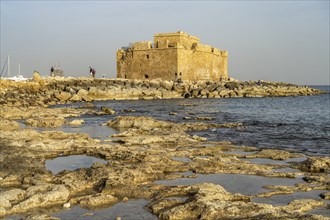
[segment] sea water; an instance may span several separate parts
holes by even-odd
[[[300,152],[310,155],[321,155],[330,156],[330,93],[313,96],[281,97],[247,98],[213,99],[185,99],[151,100],[100,101],[92,102],[95,106],[94,110],[100,110],[102,105],[116,110],[116,114],[110,115],[87,114],[78,117],[85,120],[85,124],[77,127],[63,126],[57,129],[67,132],[77,132],[88,133],[91,137],[105,140],[112,134],[120,132],[101,124],[120,116],[150,116],[160,120],[165,120],[178,123],[189,122],[197,122],[197,120],[186,120],[185,117],[197,118],[206,116],[213,118],[209,123],[218,123],[241,122],[245,126],[238,128],[226,128],[212,129],[192,133],[217,141],[230,141],[237,145],[254,146],[260,148],[272,148]],[[80,218],[85,219],[98,219],[106,217],[122,216],[128,219],[133,219],[137,216],[141,219],[158,219],[146,210],[145,205],[149,202],[142,200],[132,201],[121,203],[107,209],[102,209],[98,211],[85,210],[77,206],[69,210],[59,212],[52,215],[66,219]],[[188,179],[182,178],[174,180],[163,180],[158,183],[177,185],[188,181],[206,182],[213,182],[223,185],[226,189],[241,192],[240,185],[232,185],[233,178],[245,178],[248,185],[255,186],[255,181],[260,181],[260,186],[252,188],[257,191],[246,192],[251,194],[265,191],[262,187],[266,183],[259,180],[280,180],[279,184],[290,185],[303,180],[299,179],[271,178],[243,175],[210,174],[212,175],[200,175],[195,179]],[[294,194],[275,196],[270,199],[258,198],[253,202],[264,202],[276,205],[283,205],[297,198],[308,198],[319,199],[318,195],[321,191],[314,191],[306,194],[298,192]],[[312,212],[327,216],[329,210],[321,209]],[[64,106],[79,107],[85,103],[75,103]],[[329,92],[329,86],[317,87],[318,88]],[[186,160],[186,158],[172,158],[176,160]],[[93,214],[85,217],[85,212]],[[177,114],[168,114],[173,111]],[[123,110],[136,110],[132,112]],[[227,182],[224,176],[229,178]]]
[[[80,117],[87,122],[80,128],[75,128],[75,132],[84,131],[88,131],[88,127],[91,128],[91,136],[96,135],[92,132],[102,124],[120,115],[146,116],[150,116],[160,120],[165,120],[179,123],[188,122],[198,122],[193,118],[204,117],[204,116],[214,118],[206,123],[220,123],[239,122],[243,123],[244,127],[238,128],[222,128],[193,132],[191,134],[199,135],[205,137],[209,140],[218,141],[230,141],[237,145],[252,146],[260,148],[270,148],[281,149],[304,153],[308,155],[323,155],[330,156],[330,101],[329,86],[314,86],[314,88],[320,89],[329,93],[312,96],[278,97],[248,98],[210,99],[179,99],[157,100],[121,100],[101,101],[93,102],[97,110],[102,106],[106,106],[112,108],[117,111],[115,115],[83,115]],[[98,137],[104,138],[117,131],[107,128],[98,129]],[[79,106],[84,105],[81,103],[75,103],[67,106]],[[127,112],[122,110],[136,110],[133,112]],[[193,119],[191,120],[186,120],[185,116]],[[169,115],[170,112],[177,113]]]

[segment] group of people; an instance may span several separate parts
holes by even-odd
[[[89,66],[90,74],[93,78],[95,78],[96,70],[94,68],[90,67]],[[50,74],[51,76],[55,76],[54,70],[55,71],[54,67],[52,66],[50,70]]]

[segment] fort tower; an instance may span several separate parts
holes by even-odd
[[[148,41],[136,42],[127,47],[117,50],[117,78],[138,79],[151,79],[160,78],[166,80],[175,80],[175,74],[182,74],[182,79],[195,81],[202,80],[209,80],[218,81],[221,79],[228,79],[228,52],[220,50],[209,45],[201,44],[199,38],[189,35],[186,33],[180,31],[175,33],[163,33],[154,35],[154,43]]]

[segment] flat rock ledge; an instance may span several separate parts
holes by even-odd
[[[239,219],[319,219],[319,217],[303,214],[301,211],[305,212],[317,207],[325,207],[326,205],[325,201],[320,201],[308,199],[302,200],[295,200],[284,206],[273,206],[269,204],[264,204],[251,202],[249,196],[245,196],[241,194],[234,194],[227,192],[222,186],[209,183],[204,183],[188,186],[179,186],[170,188],[158,193],[154,200],[148,206],[151,211],[159,216],[160,219],[228,219],[237,218],[239,215]]]
[[[240,129],[244,127],[241,123],[216,124],[206,118],[203,123],[189,120],[184,123],[175,123],[144,116],[134,116],[116,117],[104,124],[122,131],[107,142],[91,138],[88,134],[68,133],[47,129],[49,131],[37,131],[37,127],[55,128],[63,125],[80,126],[85,122],[75,118],[83,114],[117,114],[111,109],[102,108],[97,111],[90,101],[112,99],[186,98],[188,97],[213,98],[239,97],[239,91],[259,86],[263,89],[283,89],[284,93],[275,93],[279,95],[314,95],[322,92],[310,88],[278,83],[264,83],[257,85],[253,82],[189,82],[177,83],[154,80],[150,81],[97,79],[53,78],[45,79],[36,77],[35,81],[17,83],[5,80],[0,81],[0,218],[21,215],[25,219],[58,219],[50,215],[54,212],[77,205],[91,209],[111,206],[117,203],[133,199],[148,199],[148,210],[161,219],[225,219],[235,218],[258,219],[327,219],[326,217],[307,213],[311,210],[328,207],[330,184],[329,157],[307,157],[303,155],[279,150],[260,150],[253,147],[239,147],[227,142],[215,142],[196,135],[190,135],[188,131],[194,131],[228,127]],[[222,186],[209,183],[193,184],[185,186],[171,186],[155,183],[160,180],[173,180],[179,178],[193,178],[203,174],[217,174],[252,175],[270,178],[283,178],[294,179],[298,177],[303,181],[291,186],[271,185],[264,186],[267,192],[246,196],[243,192],[234,194],[227,191]],[[106,160],[107,164],[95,163],[90,167],[73,170],[64,170],[55,175],[45,167],[45,160],[70,155],[87,155]],[[251,202],[253,197],[268,197],[312,190],[325,190],[317,200],[295,200],[283,206],[274,206],[267,204]],[[274,160],[283,160],[306,157],[305,161],[283,164],[255,164],[245,159],[258,158],[266,158]],[[78,101],[89,102],[80,108],[46,108],[51,104],[68,103]],[[288,172],[278,171],[284,167],[298,170]],[[254,152],[248,155],[236,154],[237,151]],[[261,93],[246,93],[246,97],[251,95],[260,96]],[[223,95],[227,91],[234,92],[230,95]],[[122,108],[115,111],[130,111]],[[24,129],[22,123],[30,126]],[[266,96],[275,94],[267,92]]]
[[[33,80],[25,82],[17,82],[0,79],[0,104],[5,104],[9,106],[40,106],[85,101],[89,102],[95,100],[123,100],[146,99],[161,99],[184,98],[223,98],[246,97],[288,96],[316,95],[323,93],[322,91],[304,86],[299,86],[285,83],[248,81],[244,82],[238,81],[233,82],[193,81],[184,81],[180,83],[158,79],[152,80],[103,79],[79,78],[65,78],[63,77],[47,78],[38,77]]]
[[[240,124],[218,124],[195,122],[179,124],[143,116],[133,116],[117,117],[105,124],[123,130],[120,134],[113,135],[113,141],[101,142],[84,134],[74,134],[57,131],[45,131],[41,132],[31,129],[22,129],[9,115],[5,114],[7,118],[2,119],[0,125],[0,148],[1,152],[0,187],[0,217],[20,214],[28,219],[41,218],[39,210],[46,214],[42,218],[53,219],[51,210],[78,205],[91,209],[110,206],[123,201],[142,198],[149,201],[148,210],[161,219],[215,219],[219,218],[286,219],[325,219],[327,218],[306,212],[319,208],[326,208],[329,197],[327,192],[321,194],[318,200],[295,200],[284,206],[275,206],[251,201],[252,197],[270,197],[274,195],[289,194],[314,190],[330,190],[330,180],[327,164],[329,158],[309,157],[304,161],[287,165],[269,164],[255,164],[225,152],[238,151],[255,151],[248,158],[268,158],[279,160],[301,157],[301,154],[275,150],[260,150],[250,147],[239,147],[226,142],[213,142],[201,137],[188,135],[187,131],[220,127],[240,127]],[[182,186],[170,186],[154,183],[159,180],[172,180],[178,178],[194,178],[201,174],[239,174],[292,179],[303,176],[304,181],[292,186],[270,185],[264,186],[269,192],[248,196],[243,193],[230,193],[220,185],[205,183]],[[45,160],[65,155],[78,155],[84,154],[105,159],[107,164],[94,163],[90,168],[83,168],[71,171],[65,170],[55,175],[44,168]],[[66,117],[72,114],[80,114],[74,109],[70,110],[50,109],[46,108],[46,117]],[[286,172],[276,171],[280,168],[296,168],[301,170],[296,172]],[[32,114],[33,109],[22,111],[23,116]],[[191,172],[190,177],[184,176],[183,172]],[[83,113],[90,110],[88,108],[78,110]],[[19,111],[14,111],[15,118],[19,116]],[[174,158],[184,158],[184,160],[178,160]]]

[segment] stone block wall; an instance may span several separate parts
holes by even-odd
[[[200,44],[198,38],[182,32],[177,32],[175,33],[170,33],[154,34],[154,45],[149,41],[137,42],[133,44],[133,47],[125,49],[117,50],[117,78],[136,79],[154,79],[175,80],[175,74],[182,74],[182,80],[192,80],[196,81],[201,80],[207,80],[218,81],[221,79],[228,79],[228,64],[228,51],[223,51],[205,44]]]

